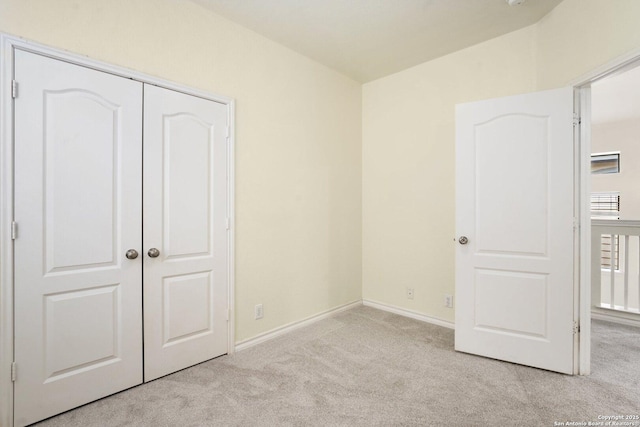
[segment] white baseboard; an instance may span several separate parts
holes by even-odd
[[[358,300],[325,311],[301,320],[290,323],[246,340],[235,343],[235,351],[241,351],[267,341],[322,320],[333,316],[341,312],[363,305],[432,324],[452,329],[456,329],[454,323],[441,319],[425,315],[421,313],[413,311],[371,300]]]
[[[430,316],[414,311],[390,305],[375,301],[363,299],[362,304],[370,307],[389,312],[421,321],[452,329],[455,329],[455,324],[452,322]]]
[[[333,316],[339,313],[356,307],[362,305],[361,299],[353,302],[342,305],[325,311],[301,320],[290,323],[261,334],[255,337],[235,343],[235,351],[241,351],[261,343],[275,338],[316,322]]]
[[[591,318],[595,320],[601,320],[631,326],[640,327],[640,320],[636,320],[631,318],[623,317],[618,315],[592,311]]]

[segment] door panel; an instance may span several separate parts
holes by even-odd
[[[546,301],[547,275],[507,271],[476,269],[476,299],[475,303],[476,311],[475,327],[487,330],[502,331],[508,331],[519,334],[544,337],[546,329]],[[496,295],[505,303],[501,305],[496,300]]]
[[[130,248],[141,250],[142,84],[133,81],[18,50],[15,54],[15,75],[20,84],[20,93],[15,102],[15,216],[20,233],[15,243],[15,353],[18,375],[15,385],[15,425],[25,425],[135,385],[142,381],[142,322],[141,260],[127,260],[124,253]]]
[[[212,275],[211,271],[163,278],[163,293],[165,298],[162,317],[164,321],[163,342],[168,346],[196,337],[210,334],[213,329],[212,323],[213,319],[212,313],[213,307],[210,303],[212,297],[213,285]],[[203,305],[202,300],[208,303]]]
[[[456,115],[456,233],[469,237],[466,245],[458,244],[456,252],[456,350],[566,373],[573,373],[574,218],[573,95],[571,87],[557,90],[458,105]]]
[[[215,102],[145,84],[144,91],[144,125],[145,139],[144,162],[144,295],[145,382],[226,353],[228,349],[227,324],[228,293],[227,289],[228,269],[226,220],[227,216],[227,106]],[[147,252],[151,248],[159,249],[159,257],[151,258]]]
[[[547,255],[548,233],[546,213],[548,208],[547,201],[548,173],[547,148],[548,117],[542,117],[518,114],[508,114],[475,126],[476,209],[477,253],[501,253],[507,255]],[[514,176],[520,178],[515,180],[505,178]]]
[[[167,260],[182,257],[211,256],[213,235],[212,224],[213,195],[212,191],[214,164],[213,154],[214,142],[213,123],[207,122],[192,114],[179,113],[172,115],[168,115],[163,118],[165,154],[163,161],[164,182],[163,191],[165,218],[163,225],[164,249]]]
[[[117,225],[115,211],[118,207],[118,193],[114,185],[117,181],[117,161],[120,125],[118,116],[119,106],[110,102],[99,94],[83,90],[67,90],[58,91],[44,90],[44,134],[48,136],[44,140],[45,200],[45,223],[51,225],[46,227],[46,256],[47,274],[74,268],[88,268],[115,264]],[[76,203],[69,203],[70,200],[80,200],[91,208],[91,216],[85,209],[78,209]],[[74,251],[65,250],[74,247]]]

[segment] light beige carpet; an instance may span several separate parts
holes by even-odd
[[[593,374],[588,377],[573,377],[459,353],[453,350],[454,331],[366,307],[360,307],[244,351],[204,363],[82,407],[42,422],[42,426],[425,426],[554,426],[554,422],[596,422],[599,416],[640,414],[640,329],[601,322],[593,322]]]

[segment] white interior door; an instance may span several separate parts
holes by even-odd
[[[15,388],[15,425],[25,425],[97,399],[142,382],[142,320],[141,259],[126,259],[127,249],[141,250],[142,84],[130,80],[18,50],[15,54],[15,75],[21,89],[15,102],[15,218],[18,228],[15,250],[15,358],[17,369]]]
[[[223,104],[146,84],[144,90],[144,254],[144,360],[145,382],[226,353],[228,349],[227,324],[228,295],[227,216],[227,108]]]
[[[574,328],[574,173],[573,125],[573,92],[570,87],[556,90],[458,105],[456,113],[456,226],[458,238],[467,237],[468,244],[456,243],[456,323],[455,344],[456,350],[569,374],[573,374]]]

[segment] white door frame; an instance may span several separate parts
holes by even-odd
[[[5,34],[0,32],[0,128],[2,132],[0,136],[0,426],[13,426],[13,399],[12,364],[14,356],[13,339],[14,327],[13,298],[13,248],[12,231],[14,190],[13,149],[14,115],[13,109],[12,82],[14,75],[14,50],[19,49],[142,82],[147,83],[210,100],[226,105],[229,129],[227,165],[229,173],[228,188],[228,216],[230,220],[228,246],[228,305],[229,309],[228,334],[228,355],[235,351],[234,293],[235,279],[234,239],[235,223],[235,171],[235,147],[235,101],[231,98],[192,88],[121,67],[116,66]]]

